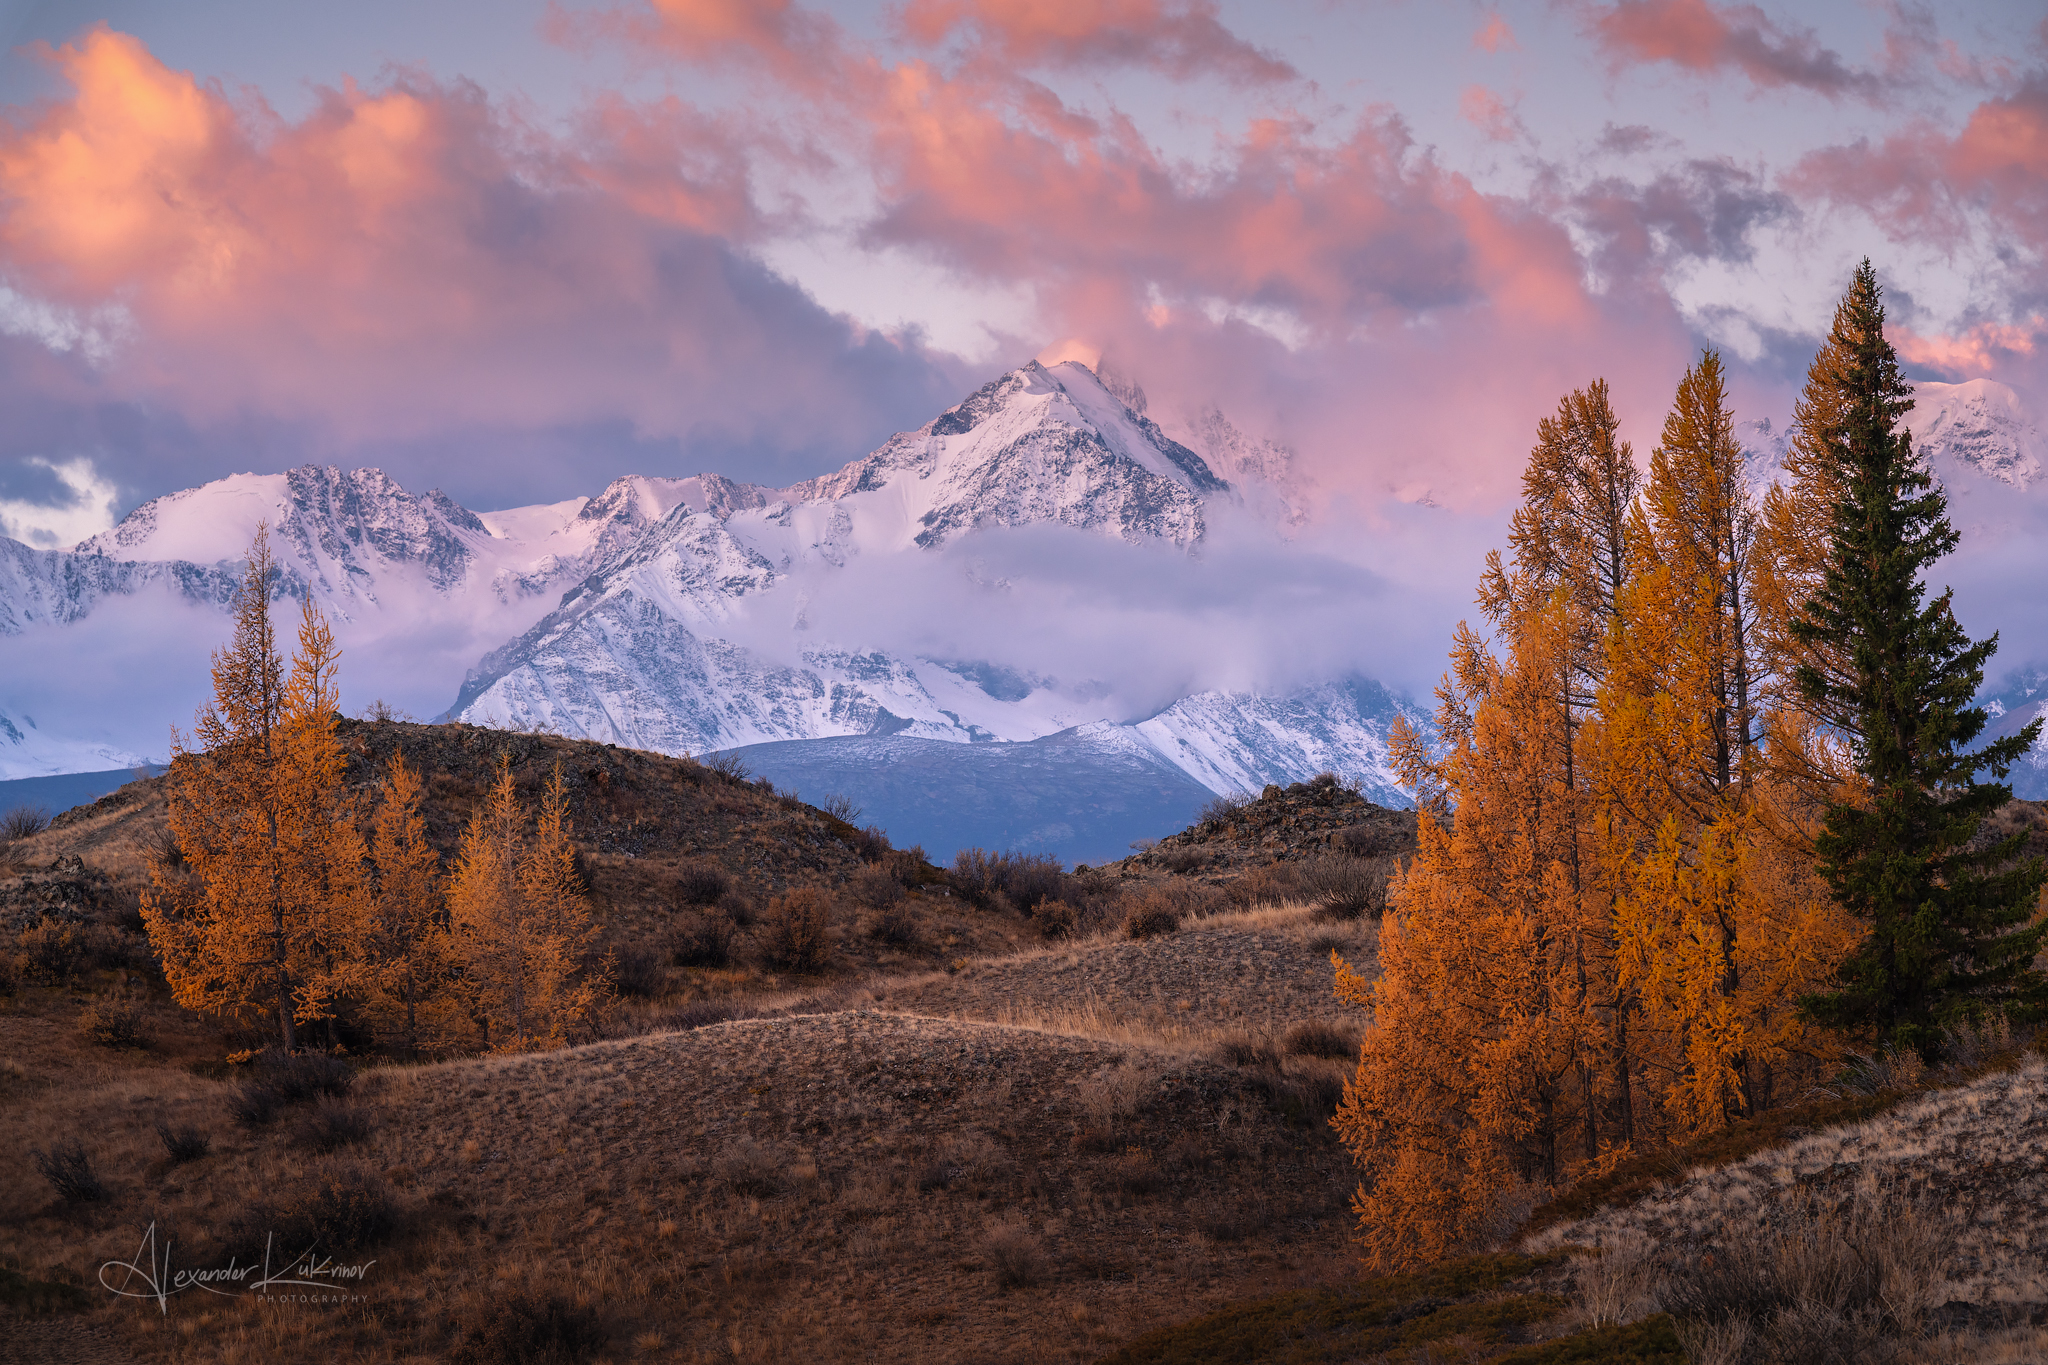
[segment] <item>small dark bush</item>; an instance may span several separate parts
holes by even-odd
[[[1032,915],[1040,931],[1048,940],[1076,936],[1083,922],[1082,912],[1073,905],[1064,900],[1051,900],[1040,903]]]
[[[159,1122],[155,1130],[172,1164],[182,1164],[203,1158],[210,1152],[210,1135],[192,1126],[173,1127]]]
[[[1127,1148],[1108,1164],[1098,1177],[1098,1189],[1128,1197],[1138,1197],[1157,1192],[1163,1183],[1158,1166],[1149,1153],[1141,1148]]]
[[[1125,934],[1130,939],[1139,940],[1176,933],[1182,926],[1182,913],[1169,899],[1156,893],[1146,893],[1127,902],[1122,926]]]
[[[149,840],[146,854],[152,862],[171,872],[181,871],[186,865],[184,854],[175,832],[166,824]]]
[[[1396,828],[1380,823],[1366,823],[1347,827],[1338,832],[1336,843],[1346,852],[1353,856],[1363,858],[1378,858],[1396,853],[1409,843]]]
[[[258,1082],[245,1082],[230,1094],[227,1104],[229,1114],[241,1126],[252,1129],[266,1127],[276,1119],[280,1106],[279,1097],[273,1089]]]
[[[902,881],[881,868],[867,867],[857,871],[847,884],[846,893],[858,904],[868,909],[877,911],[886,910],[902,901],[906,893]]]
[[[1356,1058],[1361,1038],[1357,1031],[1324,1021],[1300,1021],[1289,1027],[1283,1041],[1283,1048],[1289,1054],[1339,1060]]]
[[[618,995],[631,998],[646,999],[658,995],[664,983],[660,960],[655,953],[642,948],[629,947],[612,951],[612,985]]]
[[[1291,1072],[1276,1070],[1259,1070],[1252,1073],[1253,1082],[1272,1106],[1294,1127],[1312,1128],[1325,1123],[1335,1112],[1342,1099],[1343,1079],[1320,1070]]]
[[[578,1365],[602,1352],[611,1340],[595,1307],[557,1296],[516,1295],[490,1303],[465,1330],[460,1342],[449,1356],[451,1365]]]
[[[275,1197],[252,1206],[232,1221],[230,1233],[237,1246],[256,1256],[269,1241],[274,1261],[303,1254],[313,1248],[332,1253],[356,1251],[380,1245],[396,1235],[401,1224],[398,1202],[385,1179],[353,1164],[330,1164],[309,1171]]]
[[[1045,1277],[1045,1256],[1042,1244],[1023,1223],[1008,1223],[991,1229],[984,1238],[983,1250],[1000,1288],[1009,1289],[1029,1286],[1037,1283]]]
[[[1381,861],[1344,857],[1322,859],[1308,868],[1305,878],[1308,893],[1317,903],[1316,918],[1345,921],[1379,917],[1387,909],[1388,867]]]
[[[84,928],[46,918],[18,935],[17,946],[24,974],[31,979],[49,984],[61,984],[89,968],[92,953]]]
[[[367,1140],[372,1130],[371,1116],[365,1109],[327,1099],[304,1113],[293,1127],[291,1137],[292,1145],[323,1154]]]
[[[48,827],[50,817],[43,809],[26,805],[17,805],[0,815],[0,841],[9,841],[31,837]]]
[[[771,779],[764,775],[757,777],[753,780],[752,786],[763,795],[771,798],[777,796],[777,790]]]
[[[1220,1063],[1235,1067],[1251,1067],[1278,1068],[1279,1056],[1270,1045],[1250,1038],[1225,1038],[1215,1046],[1214,1055]]]
[[[727,1145],[712,1164],[713,1176],[728,1188],[738,1193],[759,1197],[773,1194],[781,1187],[784,1162],[781,1154],[748,1138],[740,1138]]]
[[[704,769],[732,783],[739,783],[745,781],[750,771],[736,753],[726,752],[713,755],[699,760]]]
[[[93,1045],[112,1048],[147,1048],[149,1044],[140,1012],[131,1005],[108,998],[101,998],[88,1005],[80,1015],[79,1028],[82,1039]]]
[[[829,816],[849,825],[858,819],[862,813],[862,808],[844,794],[833,794],[826,797],[820,804],[819,809]]]
[[[952,872],[953,884],[975,906],[991,904],[999,894],[1007,898],[1014,906],[1027,912],[1043,901],[1064,898],[1068,881],[1060,860],[1054,855],[997,852],[971,847],[957,852]]]
[[[30,1148],[31,1155],[38,1171],[65,1203],[74,1204],[103,1201],[107,1195],[106,1188],[81,1142],[74,1139],[56,1144],[47,1152],[39,1148]]]
[[[859,830],[850,841],[852,848],[866,862],[879,862],[886,853],[891,852],[891,843],[885,832],[877,826],[870,825]]]
[[[930,881],[943,880],[932,865],[921,845],[914,845],[906,849],[884,851],[878,860],[879,867],[906,887],[916,887]]]
[[[1231,904],[1241,907],[1282,903],[1299,899],[1303,895],[1301,873],[1294,864],[1276,863],[1248,871],[1227,886],[1224,895]]]
[[[1208,866],[1212,859],[1210,851],[1199,846],[1175,845],[1158,851],[1159,861],[1167,870],[1179,874],[1186,874]]]
[[[671,945],[671,959],[675,965],[686,967],[721,968],[730,963],[737,930],[731,919],[724,914],[714,911],[702,913],[690,912],[680,918]]]
[[[1217,796],[1205,805],[1198,814],[1198,823],[1223,823],[1228,821],[1256,799],[1249,793],[1237,792]]]
[[[762,923],[758,937],[764,960],[773,969],[798,973],[822,972],[829,963],[831,947],[828,930],[831,903],[824,892],[805,888],[790,891],[772,901]]]
[[[283,1104],[301,1103],[323,1097],[344,1098],[353,1087],[355,1076],[353,1069],[342,1059],[326,1053],[314,1052],[292,1053],[267,1052],[259,1059],[257,1074],[260,1081],[273,1089]]]
[[[685,906],[708,906],[717,904],[726,896],[731,885],[725,871],[713,863],[699,861],[684,865],[677,873],[674,888],[676,902]]]
[[[864,932],[874,941],[903,949],[914,946],[920,941],[920,928],[917,918],[906,903],[898,899],[872,912],[864,921]]]
[[[325,1053],[286,1054],[270,1050],[258,1058],[253,1076],[239,1087],[229,1102],[230,1114],[245,1127],[263,1127],[275,1120],[280,1109],[326,1097],[338,1099],[346,1096],[354,1083],[354,1073],[345,1061]]]

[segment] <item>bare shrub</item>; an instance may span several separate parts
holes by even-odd
[[[1124,1197],[1140,1197],[1157,1192],[1164,1185],[1158,1165],[1146,1149],[1128,1146],[1106,1165],[1099,1175],[1098,1189]]]
[[[1698,1249],[1658,1290],[1662,1305],[1704,1349],[1740,1351],[1730,1358],[1745,1362],[1878,1361],[1894,1358],[1899,1340],[1917,1335],[1928,1312],[1944,1293],[1943,1259],[1949,1232],[1934,1214],[1891,1192],[1880,1192],[1855,1203],[1834,1207],[1811,1200],[1779,1211],[1768,1232]]]
[[[751,772],[736,753],[728,751],[698,760],[704,769],[734,784],[744,782]]]
[[[492,1300],[466,1325],[461,1339],[448,1358],[452,1365],[577,1365],[602,1353],[611,1341],[598,1310],[587,1302],[523,1292]]]
[[[1277,1069],[1279,1065],[1279,1054],[1267,1043],[1244,1036],[1223,1038],[1215,1045],[1214,1055],[1221,1064],[1236,1067],[1263,1067]]]
[[[43,809],[22,804],[15,806],[0,815],[0,841],[11,841],[31,837],[48,827],[50,818]]]
[[[1154,1087],[1157,1078],[1148,1068],[1127,1062],[1106,1068],[1076,1083],[1076,1097],[1091,1126],[1099,1132],[1112,1133],[1128,1118],[1137,1112]]]
[[[1046,1258],[1042,1241],[1031,1232],[1028,1224],[1020,1220],[1012,1219],[991,1225],[982,1239],[982,1250],[999,1286],[1005,1290],[1035,1285],[1046,1277]]]
[[[1275,863],[1250,870],[1228,885],[1224,892],[1226,899],[1233,905],[1241,908],[1285,902],[1300,899],[1303,894],[1301,872],[1294,864]]]
[[[1909,1090],[1920,1081],[1925,1069],[1918,1052],[1909,1048],[1893,1048],[1866,1054],[1851,1053],[1846,1063],[1831,1083],[1817,1088],[1820,1093],[1836,1098],[1855,1096],[1873,1096],[1890,1091]]]
[[[640,947],[627,946],[613,949],[611,953],[611,982],[616,993],[624,997],[646,999],[660,994],[664,984],[660,958],[656,953]]]
[[[1289,1054],[1339,1060],[1355,1059],[1362,1039],[1358,1030],[1327,1021],[1300,1021],[1290,1026],[1283,1039],[1282,1048]]]
[[[1596,1326],[1630,1322],[1650,1312],[1655,1298],[1657,1275],[1648,1240],[1639,1234],[1620,1238],[1593,1255],[1576,1259],[1578,1292],[1589,1322]]]
[[[62,984],[90,967],[92,952],[83,927],[45,918],[36,925],[21,932],[17,939],[17,948],[23,972],[29,979],[49,984]]]
[[[1316,918],[1333,921],[1347,921],[1379,917],[1387,909],[1388,869],[1383,862],[1348,857],[1323,858],[1309,865],[1304,875],[1305,890],[1316,903]]]
[[[671,960],[678,967],[722,968],[730,964],[738,928],[724,913],[712,912],[687,912],[679,917],[671,942]]]
[[[903,882],[882,868],[870,866],[859,869],[847,883],[846,894],[863,908],[873,911],[885,910],[901,902],[906,894]]]
[[[848,841],[855,852],[866,862],[872,863],[880,861],[891,849],[891,843],[886,833],[879,826],[869,825],[856,832]]]
[[[354,1083],[354,1072],[342,1059],[323,1053],[286,1054],[268,1050],[256,1060],[254,1075],[240,1086],[229,1101],[230,1114],[245,1127],[267,1126],[284,1107],[326,1098],[340,1099],[348,1094]]]
[[[1944,1032],[1941,1049],[1942,1059],[1946,1066],[1960,1070],[1971,1070],[2015,1048],[2019,1043],[2006,1016],[2002,1012],[1989,1014],[1978,1020],[1963,1020]]]
[[[1253,1086],[1290,1125],[1303,1128],[1314,1128],[1326,1123],[1341,1102],[1345,1080],[1342,1068],[1314,1059],[1290,1059],[1279,1067],[1251,1069],[1249,1073]]]
[[[990,905],[998,895],[1027,913],[1044,901],[1064,898],[1069,880],[1059,859],[1052,855],[988,851],[978,847],[958,851],[952,871],[953,885],[976,906]]]
[[[718,904],[726,895],[730,886],[729,878],[723,869],[708,861],[696,861],[684,864],[677,872],[673,886],[674,901],[683,906],[708,906]]]
[[[712,1164],[713,1176],[734,1192],[759,1197],[773,1194],[781,1187],[784,1164],[781,1154],[749,1137],[741,1137],[727,1144]]]
[[[155,1130],[168,1158],[175,1166],[204,1158],[210,1151],[210,1136],[198,1128],[187,1125],[173,1127],[169,1124],[158,1123]]]
[[[1198,814],[1198,824],[1219,824],[1227,822],[1257,798],[1242,791],[1217,796],[1204,805]]]
[[[130,1004],[108,997],[102,997],[93,1001],[81,1013],[78,1025],[80,1036],[91,1045],[112,1048],[147,1048],[150,1041],[145,1030],[141,1013]]]
[[[852,824],[862,815],[862,808],[844,794],[832,794],[823,799],[819,807],[825,814],[848,825]]]
[[[1177,874],[1186,874],[1208,866],[1213,860],[1213,855],[1209,849],[1190,845],[1175,845],[1158,852],[1159,863],[1168,870]]]
[[[71,1204],[99,1202],[105,1199],[108,1192],[89,1154],[77,1138],[55,1143],[49,1150],[30,1148],[30,1154],[39,1173],[64,1203]]]
[[[803,888],[787,892],[772,901],[761,923],[758,939],[765,962],[772,968],[795,973],[816,973],[825,970],[830,960],[831,946],[828,932],[830,901],[826,894],[815,889]]]
[[[1354,857],[1371,859],[1387,857],[1399,852],[1412,842],[1399,828],[1387,823],[1363,823],[1346,827],[1338,832],[1335,843],[1346,852]]]
[[[1171,897],[1155,892],[1147,892],[1127,900],[1122,925],[1125,935],[1134,941],[1176,933],[1182,928],[1183,913]]]
[[[900,948],[916,947],[920,940],[920,932],[917,918],[906,903],[899,899],[873,911],[863,920],[863,933],[877,942]]]
[[[291,1141],[294,1146],[324,1154],[367,1140],[372,1130],[371,1115],[364,1108],[326,1099],[304,1113],[292,1128]]]
[[[268,1243],[277,1256],[298,1256],[315,1247],[328,1252],[350,1252],[377,1246],[393,1238],[401,1228],[400,1206],[388,1183],[380,1176],[352,1163],[331,1163],[315,1167],[268,1198],[255,1203],[231,1220],[229,1232],[235,1245],[256,1254]]]

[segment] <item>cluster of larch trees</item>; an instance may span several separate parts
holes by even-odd
[[[1338,994],[1374,1016],[1335,1125],[1362,1169],[1355,1205],[1367,1260],[1383,1268],[1419,1263],[1483,1241],[1517,1201],[1654,1145],[1682,1140],[1798,1095],[1858,1036],[1934,1056],[1945,1025],[1988,1010],[2038,1010],[2041,868],[2017,861],[2017,840],[1969,852],[1979,822],[2011,793],[1974,775],[2004,772],[2035,732],[1964,753],[1986,721],[1970,704],[1996,639],[1971,645],[1940,598],[1925,602],[1919,574],[1956,540],[1901,422],[1909,394],[1884,333],[1878,284],[1866,261],[1809,372],[1782,481],[1758,503],[1749,492],[1718,355],[1709,351],[1684,375],[1645,475],[1620,430],[1604,381],[1569,395],[1539,427],[1505,559],[1490,555],[1477,595],[1490,634],[1460,623],[1438,699],[1436,744],[1398,725],[1392,747],[1421,804],[1420,852],[1396,886],[1374,981],[1338,962]]]
[[[408,1054],[473,1047],[514,1051],[556,1046],[593,1010],[607,987],[605,966],[587,961],[595,930],[573,857],[562,777],[556,772],[531,823],[507,766],[474,813],[451,871],[428,841],[421,778],[399,755],[388,764],[373,799],[357,799],[344,786],[346,761],[336,734],[338,649],[327,621],[307,597],[289,671],[280,656],[270,610],[276,569],[265,528],[259,528],[236,599],[234,641],[213,656],[214,702],[200,711],[191,741],[174,733],[169,795],[171,850],[154,861],[141,912],[176,1001],[187,1008],[251,1025],[267,1022],[286,1051],[301,1046],[309,1031],[344,1015],[369,1024],[382,1044]]]

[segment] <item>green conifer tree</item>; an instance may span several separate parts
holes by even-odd
[[[1828,348],[1841,401],[1807,437],[1829,452],[1843,479],[1830,518],[1828,554],[1821,583],[1791,625],[1794,636],[1819,648],[1794,670],[1797,688],[1850,744],[1867,787],[1860,802],[1831,804],[1816,850],[1834,897],[1869,928],[1868,936],[1840,968],[1837,988],[1807,997],[1805,1008],[1818,1021],[1938,1057],[1945,1025],[1991,1009],[2031,1014],[2048,1002],[2048,983],[2033,966],[2046,925],[2029,926],[2045,876],[2040,860],[2019,861],[2022,835],[1973,851],[1967,847],[1986,816],[2012,798],[2009,786],[1976,780],[1981,771],[2000,779],[2037,736],[2041,725],[1969,752],[1988,719],[1972,702],[1998,636],[1972,643],[1952,614],[1950,591],[1927,603],[1922,573],[1959,543],[1941,491],[1914,452],[1902,419],[1913,403],[1893,349],[1884,336],[1881,290],[1866,258],[1837,311]]]

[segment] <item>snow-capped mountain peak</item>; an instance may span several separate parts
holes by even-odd
[[[1906,420],[1917,448],[1934,459],[2000,481],[2022,492],[2040,478],[2048,446],[2032,413],[2011,387],[1993,380],[1981,378],[1957,384],[1927,382],[1915,385],[1915,407]]]

